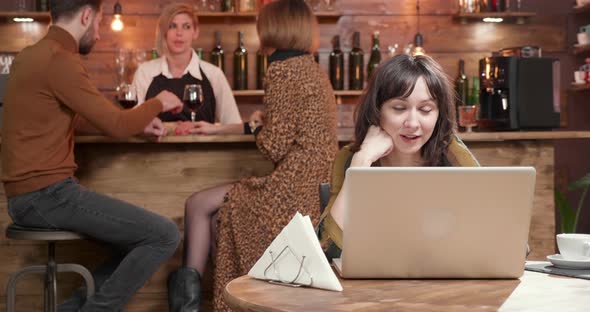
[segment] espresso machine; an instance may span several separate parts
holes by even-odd
[[[495,130],[534,130],[547,129],[559,127],[559,99],[560,95],[559,68],[559,60],[550,58],[533,58],[492,56],[480,59],[479,68],[481,85],[480,90],[480,114],[478,124],[480,129]]]

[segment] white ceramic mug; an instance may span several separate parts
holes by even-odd
[[[577,34],[577,36],[578,44],[582,45],[586,45],[586,44],[590,43],[590,38],[587,32],[581,32]]]
[[[586,72],[584,71],[575,71],[574,74],[574,79],[575,83],[580,84],[582,84],[586,82],[585,80],[586,78]]]
[[[562,257],[566,260],[590,260],[590,234],[572,234],[569,233],[565,234],[557,234],[557,243],[559,251]]]

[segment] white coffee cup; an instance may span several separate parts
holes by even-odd
[[[590,260],[590,234],[572,234],[569,233],[565,234],[557,234],[557,243],[559,251],[562,257],[567,260]]]
[[[580,84],[581,84],[585,83],[586,73],[585,71],[575,71],[574,74],[574,79],[575,83]]]
[[[577,39],[579,44],[581,45],[585,45],[589,43],[590,43],[590,39],[587,32],[579,32],[581,33],[577,33]]]

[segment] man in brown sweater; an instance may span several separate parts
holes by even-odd
[[[97,293],[87,300],[79,294],[60,306],[60,311],[120,311],[130,298],[175,250],[179,241],[178,229],[172,221],[130,204],[90,191],[79,185],[73,174],[77,167],[74,158],[74,131],[101,133],[116,137],[124,137],[142,133],[162,135],[164,131],[162,124],[155,116],[164,111],[179,112],[183,103],[173,94],[165,91],[135,109],[121,110],[106,99],[91,83],[78,54],[88,54],[99,37],[99,24],[102,17],[101,0],[52,0],[51,13],[54,22],[46,36],[37,43],[25,49],[14,59],[5,97],[2,136],[2,179],[8,199],[8,212],[15,223],[23,226],[47,228],[58,228],[79,232],[112,245],[122,254],[95,271]]]

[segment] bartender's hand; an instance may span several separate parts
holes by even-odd
[[[197,121],[193,123],[194,126],[190,131],[191,134],[206,135],[211,135],[220,134],[221,129],[221,125],[217,124],[213,124],[206,121]]]
[[[256,110],[256,111],[252,113],[249,119],[249,123],[251,127],[256,128],[256,127],[264,125],[265,115],[265,113],[259,110]]]
[[[181,112],[183,108],[183,104],[179,98],[174,94],[168,91],[165,90],[161,92],[155,97],[163,104],[163,112],[170,112],[174,114],[177,114]]]
[[[357,152],[353,158],[353,164],[356,166],[368,166],[380,159],[390,154],[394,148],[393,141],[390,135],[378,126],[372,125],[374,126],[370,126],[364,139],[359,152]]]
[[[160,119],[156,117],[147,125],[143,132],[145,135],[152,136],[159,138],[166,135],[167,131],[164,125]]]

